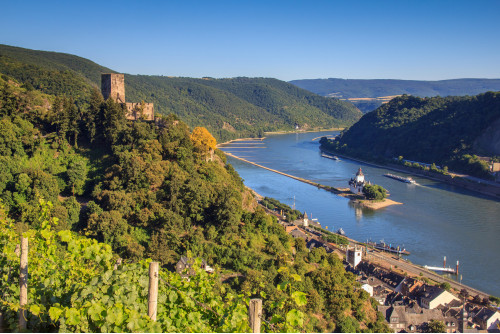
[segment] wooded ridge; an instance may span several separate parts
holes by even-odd
[[[99,90],[71,71],[55,72],[36,69],[32,73],[47,81],[19,81],[5,74],[0,75],[0,292],[0,309],[6,329],[13,331],[18,329],[20,258],[16,250],[22,235],[29,240],[29,275],[27,303],[22,305],[28,330],[42,332],[244,332],[249,330],[247,304],[250,298],[263,299],[263,330],[277,332],[309,331],[387,332],[388,328],[381,314],[376,312],[376,303],[357,283],[353,274],[346,272],[338,256],[319,247],[309,251],[304,240],[291,237],[273,216],[267,214],[260,208],[222,152],[215,149],[216,141],[206,129],[199,127],[192,129],[172,113],[153,122],[126,120],[124,106],[109,99],[105,102]],[[161,262],[157,321],[149,319],[147,308],[148,264],[151,260]],[[187,256],[193,264],[193,275],[188,282],[174,270],[182,256]],[[201,259],[216,270],[211,276],[201,270]],[[45,93],[52,90],[67,92],[57,96]],[[76,93],[81,88],[88,96]],[[7,64],[17,63],[9,57]],[[121,257],[124,263],[114,265]]]
[[[303,130],[333,128],[349,126],[361,117],[361,112],[349,102],[325,98],[276,79],[264,78],[242,78],[222,79],[204,78],[200,79],[176,77],[133,75],[126,74],[125,79],[127,101],[154,102],[156,113],[166,115],[174,113],[191,127],[204,126],[220,141],[244,137],[256,137],[267,131],[293,131],[296,125]],[[0,45],[0,73],[8,75],[20,82],[48,94],[70,96],[83,108],[88,101],[92,87],[100,87],[100,73],[113,73],[114,71],[83,58],[67,54],[32,50],[4,45]]]
[[[500,93],[488,92],[477,96],[420,98],[406,95],[396,98],[372,112],[366,114],[355,124],[344,132],[335,140],[321,141],[325,148],[370,160],[387,159],[391,161],[404,159],[446,167],[452,170],[484,178],[491,178],[488,163],[479,159],[477,155],[489,157],[496,161],[500,155],[500,146],[498,142],[498,121],[500,117]]]

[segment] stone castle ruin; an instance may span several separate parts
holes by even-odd
[[[154,121],[154,107],[153,103],[134,103],[126,102],[125,97],[125,87],[124,74],[106,73],[108,74],[101,74],[101,91],[104,98],[106,100],[111,97],[117,103],[125,104],[127,111],[126,118],[129,120],[141,120]]]

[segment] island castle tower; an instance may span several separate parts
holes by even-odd
[[[101,74],[101,91],[105,100],[111,98],[118,103],[125,104],[127,111],[126,118],[129,120],[137,120],[141,119],[150,121],[154,121],[154,107],[153,103],[127,103],[125,99],[125,87],[124,74],[110,73]]]
[[[366,184],[363,172],[362,171],[360,167],[358,171],[356,174],[355,178],[351,178],[350,182],[349,180],[350,191],[355,194],[362,194],[363,192],[364,185]]]

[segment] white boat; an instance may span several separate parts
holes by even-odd
[[[417,182],[410,177],[404,177],[388,173],[386,174],[383,175],[385,176],[402,182],[413,184],[417,184],[415,183]]]
[[[326,158],[338,161],[340,161],[340,159],[336,156],[331,156],[324,153],[323,152],[321,156]]]

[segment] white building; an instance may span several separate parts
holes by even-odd
[[[362,290],[363,289],[369,293],[370,297],[373,297],[373,287],[367,283],[366,283],[361,286]]]
[[[421,307],[428,309],[434,309],[441,305],[445,305],[453,301],[461,301],[457,297],[445,290],[435,286],[425,286],[426,289],[421,297]]]
[[[498,330],[497,325],[500,324],[500,312],[486,308],[483,308],[476,314],[475,319],[477,322],[481,327],[481,329],[486,330]]]
[[[350,182],[349,180],[350,191],[355,194],[362,194],[365,183],[365,177],[360,167],[358,171],[356,174],[355,178],[351,178]]]
[[[349,248],[348,246],[346,253],[346,258],[348,263],[354,268],[361,262],[362,258],[362,249],[355,246],[356,247]]]

